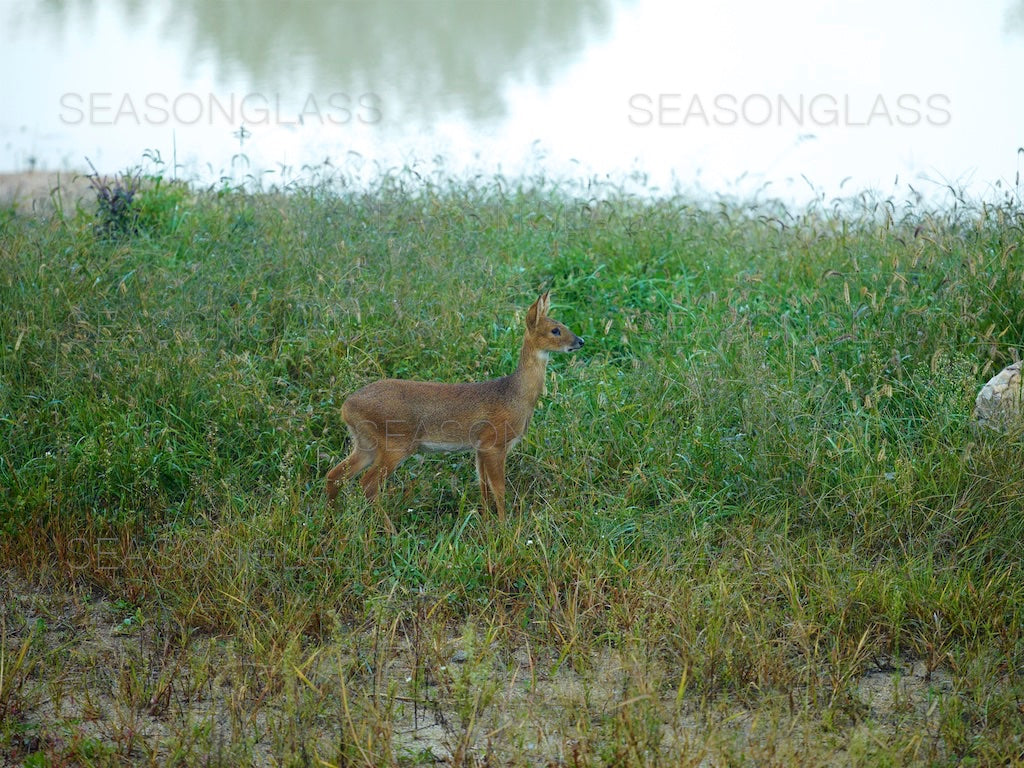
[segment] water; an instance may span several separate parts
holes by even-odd
[[[889,2],[669,3],[657,0],[365,2],[281,4],[267,0],[245,2],[76,0],[18,3],[0,5],[0,65],[5,73],[0,121],[0,171],[88,169],[87,159],[103,172],[123,170],[155,157],[178,176],[202,181],[258,179],[268,185],[335,171],[366,180],[383,171],[409,167],[420,174],[542,176],[585,184],[592,179],[642,193],[685,192],[805,201],[871,190],[886,198],[942,197],[950,188],[978,198],[1017,195],[1024,159],[1024,105],[1018,81],[1024,69],[1024,0],[963,3]]]

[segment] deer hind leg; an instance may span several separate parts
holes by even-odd
[[[506,451],[502,448],[495,448],[491,449],[478,449],[477,454],[477,467],[484,508],[492,498],[497,511],[499,520],[504,520],[505,514],[505,467]]]
[[[476,454],[476,469],[480,490],[482,508],[486,509],[490,502],[490,496],[489,485],[486,478],[482,452],[478,450]]]

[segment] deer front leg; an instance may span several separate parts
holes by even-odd
[[[485,508],[489,499],[493,498],[494,503],[497,510],[499,521],[503,521],[505,516],[505,463],[507,451],[503,448],[480,449],[477,453],[477,466],[480,477],[481,494]]]
[[[378,450],[374,460],[364,475],[359,479],[367,500],[372,501],[376,498],[386,479],[402,461],[412,453],[411,447],[404,447],[400,449]]]
[[[348,457],[331,469],[327,476],[327,496],[329,502],[333,502],[341,485],[360,473],[372,463],[374,458],[374,452],[361,449],[357,443]]]

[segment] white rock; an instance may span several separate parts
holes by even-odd
[[[988,381],[977,394],[974,416],[979,425],[1001,431],[1005,431],[1024,427],[1024,413],[1021,408],[1022,402],[1022,361],[1018,361],[1002,370]]]

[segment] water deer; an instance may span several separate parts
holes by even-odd
[[[551,352],[571,352],[582,348],[585,341],[561,323],[549,317],[549,292],[545,292],[530,307],[526,316],[526,329],[517,369],[509,376],[476,383],[447,383],[389,379],[374,382],[351,394],[342,405],[342,414],[354,443],[350,454],[327,474],[327,497],[333,502],[341,484],[362,473],[360,481],[367,500],[375,500],[385,479],[403,460],[420,451],[474,451],[483,507],[493,500],[500,520],[505,516],[505,464],[508,451],[523,437],[544,387],[546,366]]]

